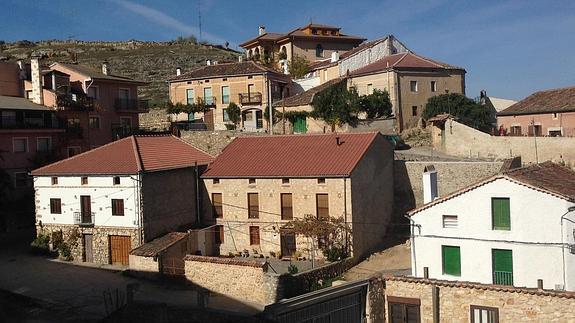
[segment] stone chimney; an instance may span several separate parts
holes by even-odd
[[[393,46],[394,36],[392,35],[388,35],[386,42],[385,51],[385,56],[387,56],[395,54],[395,51]]]
[[[111,69],[108,63],[109,62],[103,62],[102,67],[102,73],[105,75],[110,75],[111,73]]]
[[[259,37],[260,36],[266,33],[265,28],[265,26],[261,25],[263,26],[259,26],[258,33]]]
[[[32,96],[31,101],[37,104],[43,105],[43,93],[42,78],[40,68],[39,57],[32,57],[31,62],[31,70],[32,92]]]
[[[339,53],[336,51],[331,53],[331,62],[334,63],[338,61],[339,59]]]
[[[181,69],[182,68],[178,67],[176,69],[176,76],[182,75],[181,74]]]
[[[438,198],[437,179],[437,172],[433,165],[428,165],[424,167],[423,180],[423,199],[424,204],[429,203]]]

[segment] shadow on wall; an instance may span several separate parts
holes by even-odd
[[[394,163],[394,205],[392,217],[392,230],[390,230],[391,235],[395,236],[398,238],[408,238],[410,234],[409,221],[405,216],[408,211],[416,207],[416,199],[414,193],[413,186],[409,177],[405,161],[396,160]]]

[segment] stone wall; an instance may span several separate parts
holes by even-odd
[[[129,265],[130,271],[138,274],[142,273],[147,274],[151,273],[155,274],[159,274],[160,270],[160,262],[156,259],[153,258],[155,257],[138,256],[130,254],[129,257]]]
[[[470,322],[470,305],[498,308],[499,322],[575,322],[575,314],[573,308],[575,304],[575,293],[544,290],[485,285],[472,283],[450,282],[416,278],[397,278],[385,278],[386,311],[389,307],[387,301],[389,297],[402,297],[420,300],[420,310],[421,322],[433,322],[432,286],[436,286],[439,290],[439,314],[441,322]]]
[[[171,115],[167,113],[165,109],[151,109],[146,113],[141,113],[138,115],[139,119],[139,125],[141,129],[152,131],[162,131],[169,130],[171,123]]]
[[[521,156],[524,163],[540,162],[550,160],[557,162],[564,162],[572,166],[575,165],[575,138],[571,137],[522,137],[500,136],[492,136],[462,124],[453,120],[447,120],[442,130],[439,126],[432,126],[432,141],[435,148],[447,154],[455,156],[470,158],[480,158],[487,157],[491,158],[504,159],[517,156]]]
[[[84,258],[84,248],[82,238],[82,234],[92,234],[93,259],[94,263],[107,264],[111,263],[110,255],[109,236],[114,235],[131,237],[131,249],[138,247],[140,244],[139,233],[137,228],[103,227],[80,227],[76,225],[46,224],[37,227],[36,232],[48,233],[51,237],[53,231],[62,231],[63,237],[65,242],[69,241],[70,237],[76,235],[77,238],[75,246],[71,246],[73,261],[82,262]]]
[[[241,136],[255,136],[268,135],[265,133],[260,133],[236,131],[181,131],[181,139],[202,150],[216,157],[234,138]]]

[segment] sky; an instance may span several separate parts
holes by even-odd
[[[354,0],[321,1],[317,0],[155,0],[79,0],[0,0],[0,41],[58,39],[101,40],[127,40],[131,39],[164,41],[190,35],[200,36],[198,12],[201,12],[202,39],[217,44],[229,42],[231,47],[257,35],[258,26],[263,24],[268,32],[285,32],[311,22],[341,26],[343,33],[362,36],[369,39],[377,39],[392,34],[414,52],[427,57],[466,68],[466,95],[472,98],[478,96],[480,90],[485,89],[490,96],[519,100],[538,90],[575,85],[575,1],[531,0],[472,1],[468,0],[404,0],[400,1]]]

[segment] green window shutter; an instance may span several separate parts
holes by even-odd
[[[493,279],[495,284],[513,285],[513,263],[512,250],[494,249],[493,248],[492,253]]]
[[[492,198],[492,228],[495,230],[510,230],[510,202],[509,198]]]
[[[461,266],[460,247],[452,246],[442,246],[442,259],[443,273],[448,275],[461,276]]]

